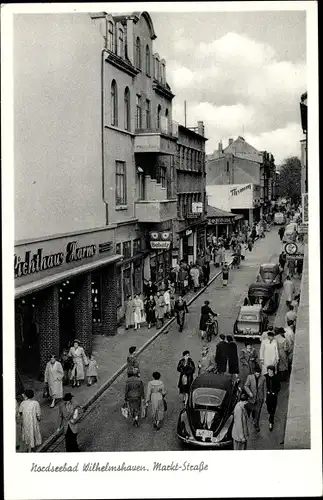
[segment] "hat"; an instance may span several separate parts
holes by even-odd
[[[81,343],[80,340],[76,339],[75,340],[74,338],[73,343],[77,342],[79,345]]]
[[[70,393],[66,393],[63,397],[63,401],[71,401],[73,397],[74,396]]]

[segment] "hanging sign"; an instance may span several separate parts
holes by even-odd
[[[170,231],[156,232],[158,231],[154,231],[150,232],[150,245],[152,249],[164,250],[168,250],[170,248],[171,242],[172,233]]]

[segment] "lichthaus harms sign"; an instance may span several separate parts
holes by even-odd
[[[60,252],[51,254],[44,254],[43,249],[39,248],[35,254],[30,251],[26,251],[23,259],[19,256],[15,254],[14,257],[14,277],[17,278],[22,276],[26,276],[43,271],[62,266],[65,262],[67,264],[84,260],[95,256],[97,252],[97,245],[91,245],[80,247],[77,246],[77,241],[72,241],[67,244],[64,252]]]

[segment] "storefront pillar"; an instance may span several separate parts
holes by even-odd
[[[52,354],[59,356],[59,297],[59,290],[58,286],[53,286],[42,291],[40,302],[38,308],[39,347],[40,361],[39,366],[41,378],[43,378],[47,362],[49,361]]]
[[[193,233],[193,263],[195,263],[197,259],[197,233],[195,230]]]
[[[102,302],[103,316],[102,331],[103,335],[108,336],[115,335],[117,332],[117,281],[116,266],[110,266],[103,269],[102,272]]]
[[[75,290],[74,311],[74,315],[75,331],[76,337],[80,342],[86,353],[89,354],[92,350],[92,306],[91,283],[91,274],[87,273],[77,278]]]
[[[249,209],[249,225],[252,226],[254,222],[254,216],[253,209]]]

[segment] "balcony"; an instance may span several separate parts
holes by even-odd
[[[167,199],[167,188],[163,186],[154,179],[149,176],[145,176],[145,190],[144,199],[138,200],[135,204],[135,215],[139,222],[146,223],[160,223],[176,218],[177,208],[177,199]]]
[[[178,126],[177,122],[167,120],[165,117],[161,117],[161,125],[157,128],[136,129],[135,134],[134,149],[135,153],[156,153],[172,155],[176,155],[176,143],[178,136]]]

